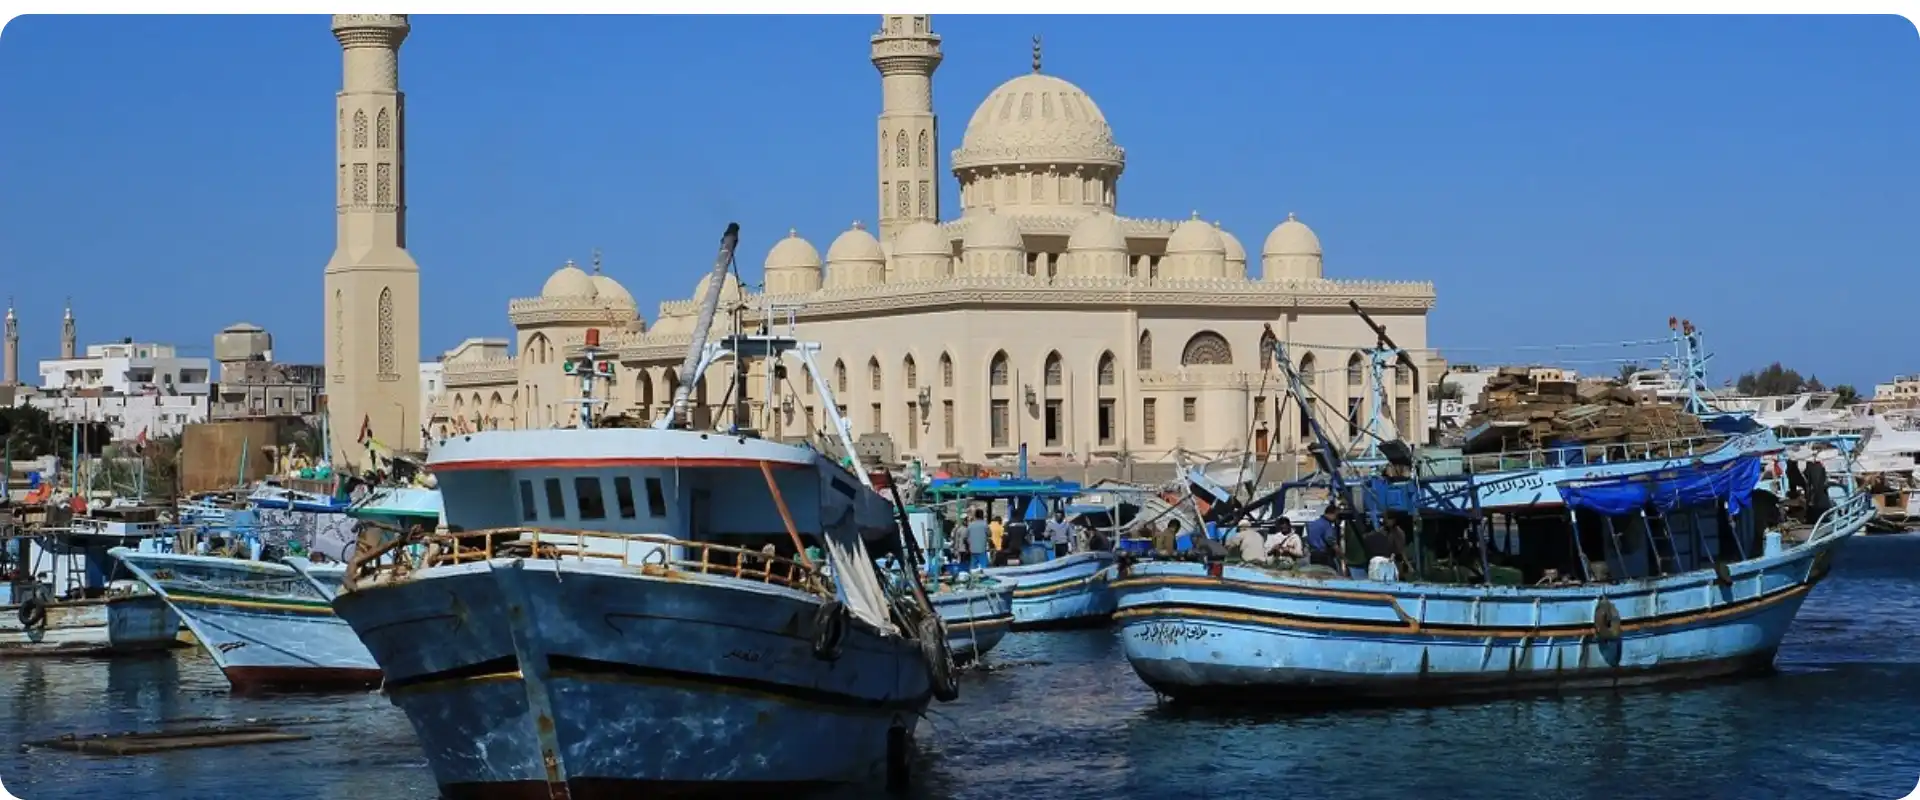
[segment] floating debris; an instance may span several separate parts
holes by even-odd
[[[29,747],[49,748],[96,755],[136,755],[177,750],[308,740],[312,736],[285,732],[267,726],[210,726],[167,731],[113,733],[109,734],[69,734],[53,739],[27,743]]]

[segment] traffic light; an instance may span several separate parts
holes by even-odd
[[[602,377],[611,378],[614,373],[614,361],[595,361],[593,368],[596,375]]]
[[[575,375],[577,372],[578,362],[571,360],[567,360],[563,362],[563,374],[568,375]]]

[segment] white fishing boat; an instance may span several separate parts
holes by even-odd
[[[333,608],[355,628],[387,676],[387,693],[409,717],[442,793],[448,796],[625,796],[695,787],[759,790],[902,777],[911,762],[914,726],[933,696],[956,696],[944,630],[920,592],[891,592],[868,549],[904,550],[892,505],[859,468],[849,469],[808,445],[771,442],[739,428],[722,432],[673,427],[688,417],[689,390],[718,359],[798,357],[815,377],[814,346],[789,336],[738,334],[708,347],[705,338],[738,228],[729,228],[672,412],[656,428],[486,431],[450,438],[433,449],[427,463],[439,485],[448,532],[394,539],[384,550],[357,555]],[[581,358],[583,420],[591,421],[593,375],[609,359],[591,330]],[[372,566],[368,558],[414,550],[407,569]],[[844,447],[853,452],[844,420],[836,418]],[[824,553],[822,564],[805,554],[810,545]]]
[[[76,516],[66,507],[35,508],[30,525],[4,528],[5,557],[0,566],[0,657],[37,655],[104,656],[159,650],[179,645],[180,620],[159,597],[136,581],[125,578],[108,550],[122,546],[158,552],[170,543],[171,534],[159,520],[159,509],[125,505],[109,505]]]

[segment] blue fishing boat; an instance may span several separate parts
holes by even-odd
[[[427,459],[442,496],[448,532],[394,538],[383,551],[419,550],[407,569],[369,564],[382,550],[357,554],[334,608],[353,626],[387,675],[386,691],[411,721],[442,794],[454,797],[614,797],[690,788],[779,789],[903,776],[912,761],[914,726],[932,698],[956,695],[941,625],[918,593],[895,593],[868,548],[899,552],[902,537],[893,508],[860,469],[849,470],[811,446],[770,441],[749,431],[743,398],[728,430],[697,430],[688,425],[690,390],[717,359],[731,358],[741,385],[747,357],[783,373],[782,355],[798,356],[831,411],[832,395],[814,364],[817,346],[783,335],[736,333],[710,346],[705,341],[737,233],[730,226],[670,411],[653,429],[591,427],[594,377],[611,374],[614,362],[592,329],[568,371],[582,376],[579,428],[478,432],[437,443]],[[830,412],[847,453],[855,452],[845,421]]]
[[[975,581],[953,581],[943,584],[929,596],[944,625],[948,647],[956,664],[975,662],[996,646],[1012,628],[1014,620],[1013,601],[1016,586],[1015,582],[983,577]]]
[[[1108,623],[1114,610],[1113,596],[1108,585],[1116,558],[1111,551],[1087,551],[1058,556],[1051,545],[1030,542],[1021,552],[1019,565],[986,568],[985,575],[1016,584],[1013,593],[1014,630],[1036,630],[1102,626]],[[930,504],[964,506],[968,504],[1006,502],[1009,518],[1026,520],[1031,530],[1038,531],[1051,509],[1060,509],[1082,492],[1078,483],[1056,480],[1032,480],[1023,476],[1006,478],[943,478],[931,480],[923,490]]]
[[[1804,529],[1754,508],[1763,457],[1784,450],[1783,440],[1736,414],[1715,414],[1708,422],[1720,439],[1636,443],[1624,457],[1568,465],[1562,453],[1533,453],[1528,468],[1423,478],[1419,454],[1396,439],[1380,447],[1385,467],[1346,464],[1314,420],[1315,452],[1348,530],[1411,532],[1391,557],[1375,557],[1364,579],[1324,567],[1167,560],[1123,564],[1116,585],[1124,651],[1138,675],[1158,692],[1178,700],[1244,703],[1258,698],[1290,706],[1443,699],[1490,694],[1611,687],[1766,671],[1805,597],[1828,573],[1834,552],[1873,516],[1866,495],[1851,490]],[[1284,345],[1275,347],[1301,413],[1313,421],[1311,397],[1288,365]],[[1384,338],[1375,360],[1376,386],[1383,358],[1398,354]],[[1247,507],[1284,503],[1287,487]],[[1699,334],[1688,326],[1684,335],[1697,347]]]
[[[341,586],[345,569],[343,563],[313,564],[303,557],[289,556],[281,562],[189,554],[146,552],[117,548],[112,552],[133,575],[171,607],[236,691],[366,689],[380,686],[382,672],[352,628],[334,614],[330,602]]]
[[[108,656],[163,650],[179,645],[180,620],[159,597],[117,569],[110,550],[128,546],[157,551],[167,544],[167,528],[159,519],[159,508],[116,504],[93,508],[77,517],[65,506],[37,506],[20,510],[22,514],[0,523],[0,641],[0,656]],[[16,525],[13,519],[25,519],[25,525]]]

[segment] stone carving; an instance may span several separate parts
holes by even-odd
[[[932,214],[930,199],[930,190],[929,181],[918,181],[918,206],[919,216],[923,218],[930,218]]]
[[[916,166],[923,168],[929,166],[930,144],[929,131],[925,130],[920,130],[918,138],[918,142]]]
[[[383,206],[389,206],[393,205],[392,184],[392,165],[387,163],[379,163],[376,170],[376,204]]]
[[[398,378],[398,373],[395,361],[395,348],[394,309],[391,288],[382,288],[378,301],[378,364],[379,376],[383,379]]]
[[[366,204],[368,200],[368,174],[367,163],[355,163],[353,169],[351,203],[357,206]]]
[[[391,135],[391,121],[388,111],[384,108],[377,112],[375,146],[380,149],[388,149],[392,148]]]
[[[1218,333],[1209,330],[1197,333],[1188,341],[1183,349],[1181,360],[1182,366],[1210,365],[1232,365],[1231,349],[1227,341]]]
[[[903,129],[897,133],[896,140],[896,160],[895,167],[904,168],[909,165],[908,156],[908,136],[906,131]]]

